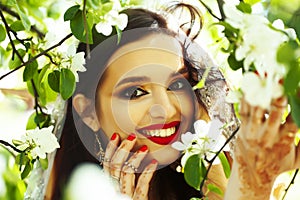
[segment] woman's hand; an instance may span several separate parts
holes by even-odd
[[[136,142],[136,136],[133,134],[129,135],[127,139],[120,141],[120,136],[116,133],[114,133],[111,138],[107,146],[104,160],[103,165],[105,171],[109,173],[111,177],[119,181],[120,192],[129,196],[134,200],[143,199],[148,199],[149,184],[152,178],[153,174],[156,169],[158,164],[156,160],[154,160],[143,169],[139,169],[139,168],[141,163],[147,154],[148,150],[147,146],[140,147],[140,149],[133,153],[131,152]],[[137,184],[135,182],[136,176],[136,172],[139,172],[138,169],[141,173],[138,179]]]
[[[250,106],[247,102],[242,101],[240,114],[242,123],[235,142],[234,161],[232,172],[232,177],[230,177],[225,199],[234,199],[233,196],[237,199],[268,199],[274,182],[276,178],[280,173],[300,167],[300,147],[295,145],[295,136],[299,128],[295,124],[290,116],[288,116],[285,122],[282,122],[282,118],[287,106],[287,99],[283,97],[275,100],[272,104],[269,112],[259,107]]]

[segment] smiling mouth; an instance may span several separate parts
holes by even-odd
[[[181,121],[176,121],[166,124],[158,124],[152,125],[139,129],[137,131],[146,137],[153,142],[158,144],[163,145],[169,144],[177,138],[180,122]]]

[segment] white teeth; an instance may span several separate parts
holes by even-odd
[[[164,129],[149,130],[145,130],[141,131],[144,132],[142,133],[148,135],[154,137],[152,136],[161,137],[167,137],[175,133],[176,129],[175,127],[170,127],[172,128]]]

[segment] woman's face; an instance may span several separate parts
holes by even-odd
[[[155,159],[162,164],[168,164],[178,158],[179,152],[172,148],[171,144],[175,141],[180,139],[180,134],[187,132],[190,128],[195,118],[195,112],[199,112],[198,103],[195,107],[195,99],[190,85],[187,81],[188,73],[184,65],[182,54],[182,48],[177,40],[170,36],[159,34],[153,34],[134,42],[125,45],[115,52],[108,62],[107,70],[97,90],[96,107],[96,111],[98,116],[100,127],[109,138],[115,132],[119,134],[122,139],[126,139],[130,133],[135,133],[138,139],[134,151],[143,145],[147,145],[150,153],[149,156]]]

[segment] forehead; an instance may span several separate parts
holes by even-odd
[[[182,47],[180,44],[174,37],[164,34],[152,34],[134,42],[132,42],[123,46],[114,53],[110,59],[107,66],[107,75],[111,77],[112,76],[115,78],[123,76],[132,75],[136,73],[140,75],[145,74],[151,75],[150,71],[156,71],[156,74],[162,75],[168,73],[174,72],[183,67],[183,62]]]

